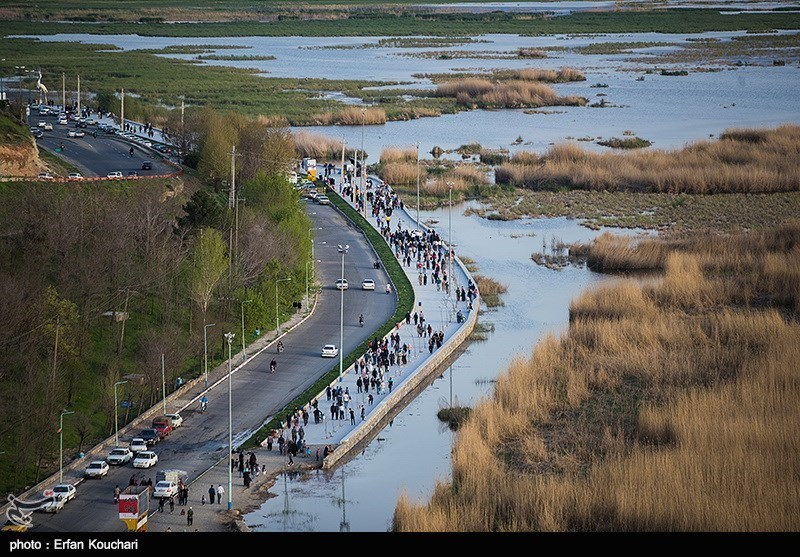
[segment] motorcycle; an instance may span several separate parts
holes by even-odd
[[[277,353],[281,354],[284,350],[284,346],[282,342],[280,340],[277,345]]]

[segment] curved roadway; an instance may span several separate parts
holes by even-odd
[[[130,171],[134,171],[140,176],[149,176],[169,174],[175,171],[173,167],[163,162],[160,154],[153,150],[128,141],[114,134],[107,134],[101,131],[97,131],[95,125],[82,129],[86,135],[82,138],[69,138],[67,132],[81,129],[75,127],[73,122],[64,126],[57,123],[57,117],[52,115],[30,115],[29,120],[30,127],[37,127],[40,121],[52,124],[53,131],[43,131],[44,136],[36,140],[38,146],[56,155],[78,168],[85,178],[104,177],[110,172],[121,171],[125,177]],[[151,170],[142,170],[142,163],[145,159],[153,162]],[[60,154],[54,151],[63,144],[64,150]],[[129,150],[134,147],[134,156],[130,157]],[[91,135],[96,130],[96,138]]]
[[[318,279],[322,289],[312,316],[283,337],[285,351],[277,356],[272,345],[232,374],[233,427],[234,445],[242,441],[338,363],[339,359],[321,358],[322,345],[329,343],[339,346],[341,293],[333,285],[341,275],[341,258],[336,245],[350,245],[349,252],[345,257],[345,277],[351,286],[344,294],[344,356],[353,350],[383,324],[395,311],[397,297],[385,295],[381,286],[389,281],[385,271],[373,269],[375,255],[362,233],[331,206],[321,206],[308,201],[308,211],[316,227],[315,253]],[[154,480],[158,470],[177,468],[188,472],[190,482],[228,454],[228,382],[224,377],[210,389],[208,411],[201,415],[193,404],[183,411],[184,425],[154,447],[159,459],[158,465],[148,470],[134,470],[130,464],[112,468],[105,478],[80,482],[77,497],[56,514],[34,513],[35,531],[56,532],[121,532],[127,530],[118,517],[116,506],[111,505],[115,484],[124,489],[134,471]],[[363,278],[372,278],[378,286],[375,291],[363,291],[360,287]],[[76,483],[80,481],[80,470],[65,475],[64,482]],[[278,363],[276,374],[269,373],[269,363],[274,357]],[[365,320],[364,328],[358,325],[358,316],[363,313]],[[120,435],[120,443],[126,445],[131,437]],[[225,332],[211,330],[218,336]],[[233,344],[241,341],[238,334]]]

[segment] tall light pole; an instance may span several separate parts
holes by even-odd
[[[228,344],[228,383],[229,421],[229,458],[233,454],[232,441],[232,379],[231,348],[235,334],[231,332],[227,332],[224,336]],[[229,465],[227,466],[228,472],[228,510],[232,510],[232,469]]]
[[[63,483],[63,416],[76,413],[73,411],[67,411],[65,410],[61,412],[60,418],[59,437],[60,466],[59,471],[59,484]]]
[[[275,285],[275,297],[276,319],[276,331],[279,335],[280,331],[280,328],[278,312],[278,283],[286,281],[291,281],[291,277],[287,277],[282,279],[277,279]]]
[[[365,159],[364,144],[365,111],[365,108],[362,107],[361,111],[362,115],[362,123],[361,146],[361,174],[360,187],[361,193],[363,197],[363,203],[364,217],[366,218],[367,213],[366,206],[366,193],[364,189],[364,175],[366,171]]]
[[[251,300],[245,300],[241,302],[241,315],[242,337],[243,355],[243,359],[246,360],[247,356],[246,351],[245,328],[244,304],[253,302]]]
[[[322,227],[313,227],[309,229],[309,239],[311,246],[312,251],[311,254],[311,263],[316,262],[315,257],[315,243],[311,236],[311,232],[314,230],[322,230]],[[308,311],[309,303],[309,266],[308,268],[309,261],[306,264],[306,308]],[[317,213],[313,213],[314,215]]]
[[[452,191],[453,183],[448,181],[449,197],[448,226],[448,273],[447,294],[449,299],[452,300],[453,279],[452,274],[452,261],[453,257],[452,238],[452,221],[451,217],[452,213]],[[451,311],[448,311],[448,320],[450,319]]]
[[[343,287],[339,289],[341,294],[340,311],[340,335],[339,358],[339,381],[341,382],[343,378],[343,311],[344,289]],[[344,266],[345,256],[349,249],[349,245],[341,246],[343,245],[338,245],[338,251],[342,254],[341,275],[342,282],[345,280],[344,271]]]
[[[161,355],[161,363],[162,385],[162,389],[163,409],[163,413],[166,414],[166,398],[165,375],[165,356],[163,352]]]
[[[125,380],[114,383],[114,388],[115,412],[115,446],[119,446],[118,435],[118,405],[117,390],[117,386],[127,383],[129,381]]]
[[[205,381],[205,387],[208,388],[208,368],[207,333],[207,328],[215,326],[215,322],[211,324],[206,324],[204,327],[204,359]]]
[[[420,204],[420,167],[419,146],[419,142],[416,143],[417,161],[417,188],[416,211],[416,226],[417,232],[419,229],[419,224],[420,218],[419,214]]]
[[[450,181],[448,184],[449,194],[448,228],[448,264],[449,268],[448,273],[448,295],[450,295],[452,280],[452,189],[453,185]]]

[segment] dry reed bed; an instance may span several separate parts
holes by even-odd
[[[416,147],[387,147],[382,149],[380,156],[380,162],[385,163],[408,162],[413,162],[416,164],[418,155]]]
[[[795,191],[800,189],[800,126],[788,125],[768,130],[753,129],[729,130],[713,141],[699,141],[677,151],[646,150],[623,154],[588,152],[573,142],[555,145],[540,157],[532,153],[520,153],[496,169],[496,182],[538,189],[565,187],[593,190],[615,190],[703,194],[720,193],[761,193]]]
[[[294,143],[300,157],[309,157],[324,160],[337,160],[341,158],[343,140],[335,138],[322,134],[300,130],[293,133]]]
[[[717,252],[718,265],[703,263],[703,237],[682,252],[666,250],[664,282],[647,288],[631,280],[587,292],[572,302],[569,330],[559,338],[551,335],[538,344],[529,358],[518,357],[499,378],[493,395],[476,406],[454,442],[452,484],[438,483],[428,504],[417,504],[402,494],[395,509],[395,531],[796,531],[800,526],[800,407],[796,404],[800,393],[800,339],[800,306],[776,309],[771,303],[782,298],[787,282],[768,279],[771,267],[799,270],[800,225],[791,224],[759,237],[744,234],[724,239],[729,253]],[[727,269],[735,261],[745,262],[737,272],[748,273],[761,266],[761,284],[749,293],[754,299],[730,296],[736,281]],[[759,262],[750,251],[765,245],[774,249]]]
[[[339,111],[330,113],[324,113],[313,115],[310,119],[317,125],[350,125],[352,126],[366,124],[372,125],[379,124],[385,124],[387,120],[386,112],[382,109],[378,108],[369,108],[363,109],[356,107],[348,107]]]
[[[587,101],[581,97],[560,97],[552,87],[538,81],[514,80],[495,82],[488,79],[476,78],[466,78],[443,83],[437,86],[436,96],[455,98],[457,103],[464,106],[482,108],[526,108],[543,106],[564,105],[582,106]]]
[[[501,283],[489,277],[478,274],[474,274],[473,277],[484,304],[489,307],[496,307],[504,304],[499,296],[507,292],[507,285]]]

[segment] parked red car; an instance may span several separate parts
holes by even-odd
[[[171,433],[172,429],[171,419],[164,417],[159,417],[152,420],[152,428],[156,430],[162,439],[166,437]]]

